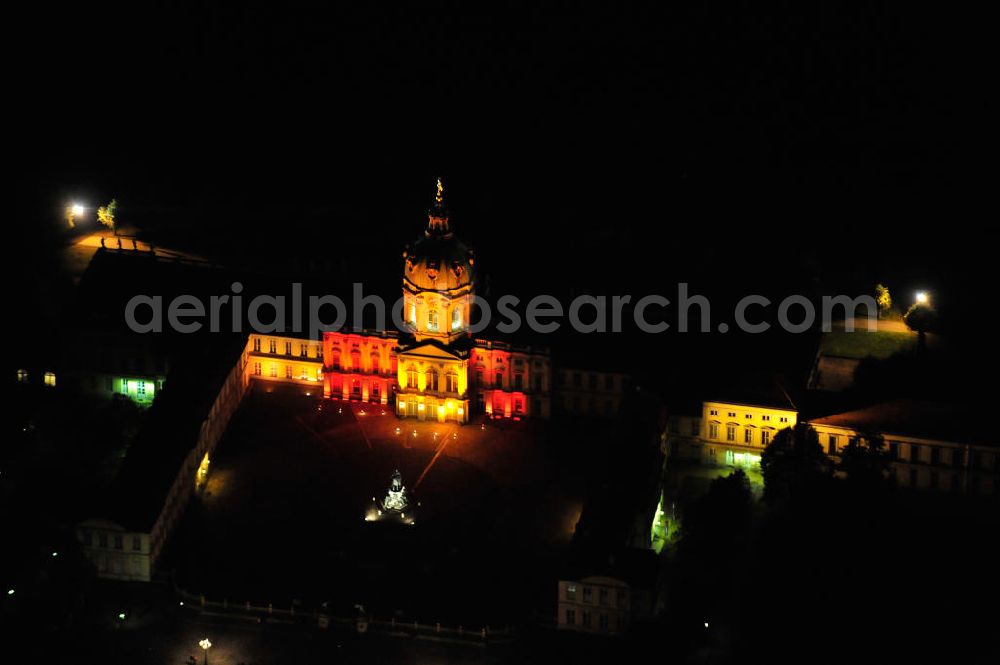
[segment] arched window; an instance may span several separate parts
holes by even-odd
[[[407,320],[411,326],[416,327],[417,319],[417,311],[415,303],[411,302],[409,305],[408,314]]]
[[[427,327],[429,331],[439,331],[438,315],[438,311],[434,309],[430,309],[428,312],[428,322]]]
[[[452,316],[451,327],[452,331],[459,330],[462,325],[462,312],[460,306],[456,306],[452,312]]]

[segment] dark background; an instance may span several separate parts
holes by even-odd
[[[928,289],[959,348],[978,350],[990,340],[991,269],[996,233],[987,220],[985,174],[976,158],[986,109],[983,46],[974,15],[919,4],[669,3],[550,4],[433,2],[402,6],[362,4],[259,8],[231,2],[202,6],[166,3],[125,8],[33,8],[13,21],[7,123],[19,233],[24,235],[16,266],[32,282],[49,265],[33,241],[54,235],[66,200],[79,200],[95,206],[117,196],[120,222],[165,245],[274,270],[320,260],[388,295],[397,294],[401,248],[421,230],[436,176],[443,176],[455,228],[479,252],[480,291],[567,295],[589,292],[673,295],[680,280],[724,307],[749,292],[771,296],[869,293],[883,281],[905,309],[917,289]]]

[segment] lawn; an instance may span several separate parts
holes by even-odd
[[[821,343],[821,354],[828,356],[861,359],[866,358],[885,359],[897,353],[904,352],[915,348],[917,341],[917,334],[910,332],[890,332],[886,331],[870,332],[865,329],[857,329],[852,332],[836,330],[824,334]]]

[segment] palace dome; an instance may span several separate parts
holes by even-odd
[[[440,182],[435,204],[428,213],[428,225],[423,236],[404,252],[404,280],[416,290],[447,291],[459,289],[470,286],[473,281],[473,251],[455,237],[450,228],[448,214],[442,203]]]

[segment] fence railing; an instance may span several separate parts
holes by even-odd
[[[516,632],[510,626],[494,627],[486,625],[445,625],[439,622],[431,624],[392,618],[386,620],[367,615],[348,617],[338,616],[318,608],[308,608],[294,605],[276,606],[272,603],[260,604],[249,601],[212,600],[201,594],[197,594],[175,587],[175,591],[181,603],[188,607],[203,611],[260,618],[267,617],[283,621],[299,622],[305,624],[314,624],[323,629],[331,623],[350,626],[359,632],[372,631],[432,639],[437,638],[486,643],[506,642],[514,638]]]

